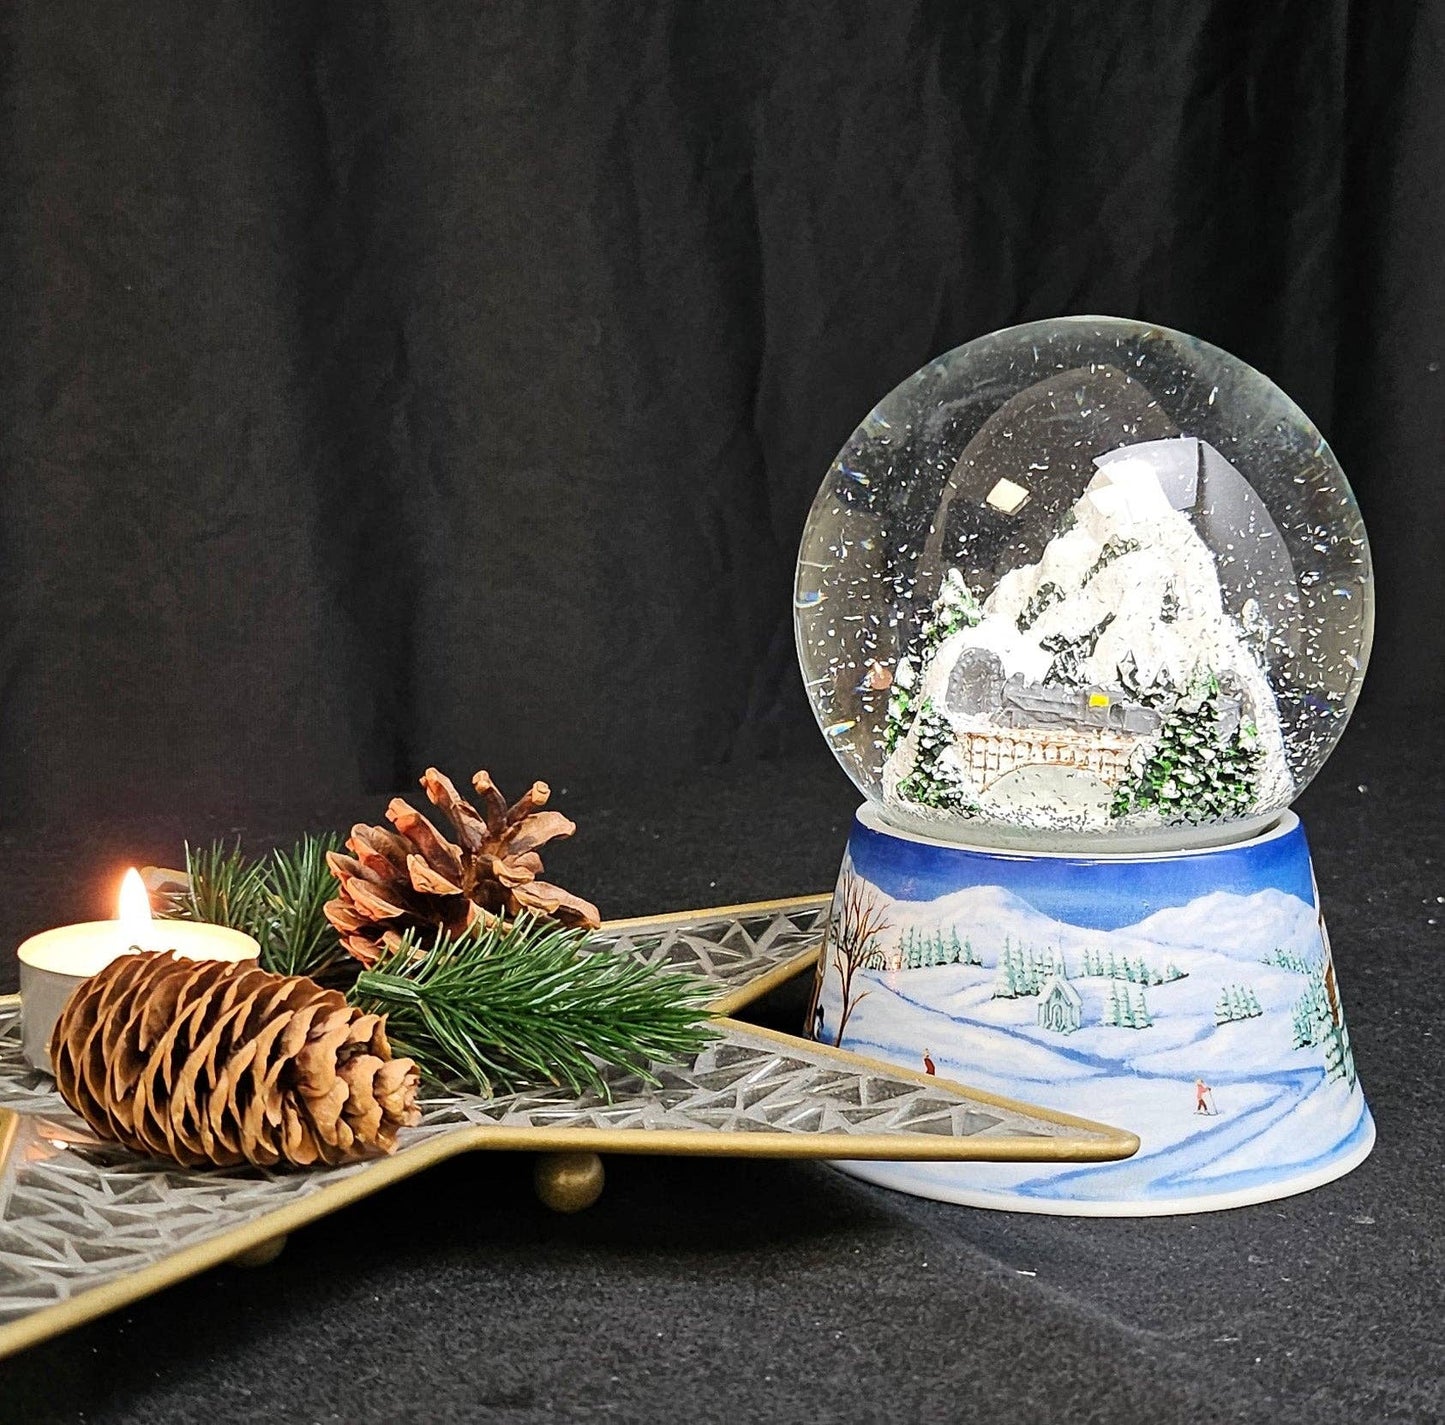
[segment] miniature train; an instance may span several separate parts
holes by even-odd
[[[1011,728],[1057,727],[1109,731],[1138,736],[1156,733],[1162,724],[1161,711],[1131,698],[1124,688],[1114,685],[1075,685],[1029,681],[1021,673],[1005,679],[999,655],[983,648],[965,649],[951,672],[946,700],[949,713],[966,718],[986,717],[996,725]],[[1233,688],[1222,689],[1218,704],[1222,737],[1228,738],[1239,724],[1243,702]]]

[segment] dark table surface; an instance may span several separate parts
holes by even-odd
[[[533,1199],[527,1161],[497,1154],[458,1159],[299,1232],[270,1267],[218,1269],[0,1364],[0,1419],[85,1421],[370,1420],[613,1418],[625,1420],[1424,1421],[1445,1419],[1442,1044],[1445,1038],[1444,720],[1362,714],[1300,808],[1312,841],[1360,1074],[1380,1131],[1374,1155],[1349,1177],[1302,1197],[1208,1216],[1102,1221],[996,1214],[898,1196],[809,1164],[611,1158],[604,1198],[579,1217],[552,1216]],[[672,784],[572,787],[558,797],[582,829],[548,866],[615,916],[820,891],[831,885],[856,794],[823,753],[813,760],[727,767]],[[6,867],[0,941],[96,912],[110,871],[130,861],[175,862],[178,841],[240,831],[255,846],[381,814],[384,797],[352,807],[229,808],[161,824],[0,832]],[[780,992],[758,1016],[790,1029],[800,1016],[798,992]],[[14,988],[13,951],[0,974]]]

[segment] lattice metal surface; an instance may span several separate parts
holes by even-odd
[[[610,1076],[611,1099],[558,1089],[527,1091],[489,1100],[462,1093],[439,1093],[425,1100],[423,1122],[405,1133],[392,1160],[299,1173],[185,1170],[141,1159],[96,1138],[61,1102],[49,1079],[30,1070],[21,1056],[18,1006],[13,1000],[0,1005],[0,1108],[16,1112],[19,1123],[0,1172],[0,1353],[7,1349],[5,1325],[151,1267],[308,1199],[318,1199],[308,1217],[326,1212],[325,1196],[383,1166],[385,1182],[399,1176],[409,1156],[421,1167],[436,1159],[438,1140],[455,1134],[458,1148],[527,1147],[550,1150],[579,1146],[607,1151],[732,1152],[782,1155],[968,1157],[1024,1145],[1018,1156],[1034,1156],[1044,1139],[1062,1156],[1081,1143],[1087,1156],[1121,1156],[1111,1132],[992,1102],[796,1039],[722,1020],[722,1035],[691,1064],[660,1069],[658,1087],[619,1071]],[[815,939],[820,906],[794,907],[628,928],[624,938],[645,956],[689,964],[737,988],[795,957]]]
[[[631,950],[649,963],[665,963],[715,981],[728,993],[735,992],[796,960],[802,954],[817,947],[823,935],[830,897],[820,896],[778,907],[743,910],[730,914],[705,912],[604,932],[596,938]]]

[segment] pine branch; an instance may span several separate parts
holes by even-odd
[[[241,853],[238,842],[228,848],[223,842],[216,842],[204,850],[194,850],[187,842],[185,846],[187,889],[172,898],[164,913],[173,918],[223,925],[251,934],[264,913],[264,866]]]
[[[337,887],[326,861],[326,852],[339,846],[335,838],[307,836],[290,850],[275,849],[270,856],[259,860],[246,856],[238,846],[218,842],[201,851],[185,846],[188,889],[172,897],[164,913],[175,918],[225,925],[254,936],[260,945],[259,965],[274,973],[332,978],[350,963],[335,931],[326,920],[322,909]]]
[[[510,924],[486,922],[423,949],[409,935],[395,952],[359,975],[349,998],[363,1009],[388,1014],[388,1035],[432,1077],[460,1080],[482,1094],[542,1081],[611,1096],[599,1064],[620,1066],[655,1084],[650,1065],[694,1056],[712,1038],[706,1005],[716,989],[691,975],[646,964],[613,948],[588,948],[588,934],[523,917]]]
[[[275,851],[268,865],[267,890],[271,910],[273,931],[267,952],[262,958],[263,967],[279,973],[320,979],[351,962],[337,933],[324,914],[324,905],[337,894],[337,883],[327,863],[327,853],[340,848],[335,836],[307,836],[288,852]]]

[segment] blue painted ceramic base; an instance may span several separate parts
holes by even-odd
[[[1292,812],[1261,836],[1204,850],[1127,855],[1027,854],[961,846],[895,831],[865,805],[855,819],[835,898],[809,1026],[820,1040],[1009,1096],[1127,1128],[1141,1138],[1140,1152],[1126,1162],[1053,1168],[1000,1164],[839,1163],[850,1174],[918,1195],[1008,1210],[1086,1215],[1149,1215],[1210,1210],[1269,1200],[1319,1186],[1359,1165],[1374,1144],[1374,1127],[1357,1080],[1304,833]]]

